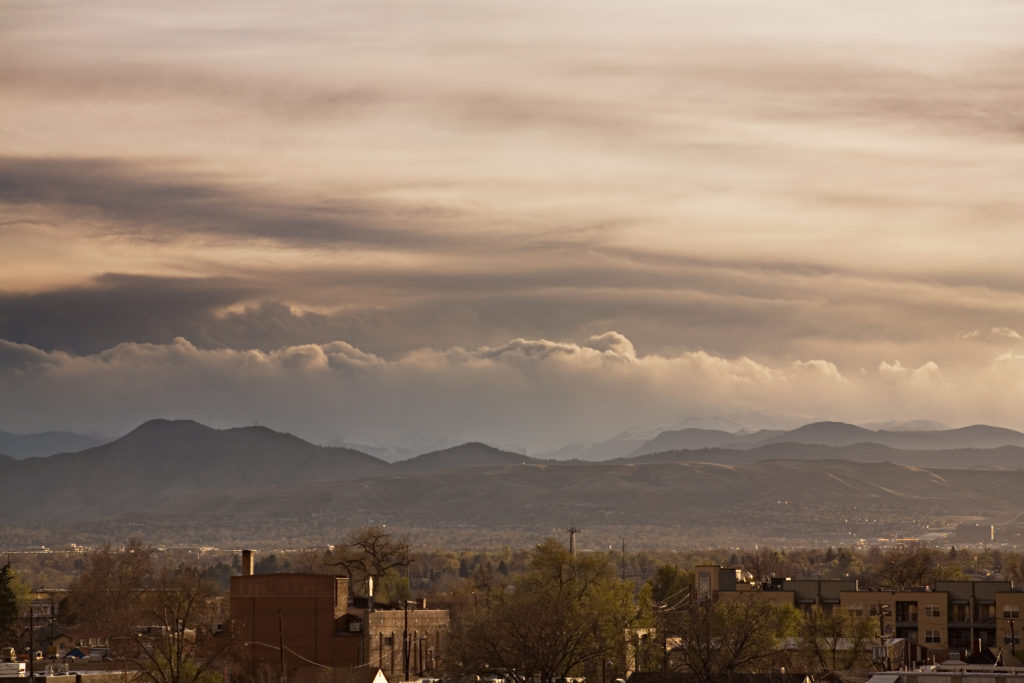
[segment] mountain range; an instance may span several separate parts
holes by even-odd
[[[17,434],[0,430],[0,454],[17,459],[45,456],[58,453],[78,451],[107,442],[110,439],[63,431],[51,431],[28,434]]]
[[[923,450],[944,450],[968,448],[996,448],[1004,446],[1024,446],[1024,433],[1013,430],[985,425],[976,425],[955,429],[927,430],[873,430],[842,422],[815,422],[790,430],[762,430],[751,433],[736,433],[719,430],[689,428],[662,432],[630,453],[630,455],[641,455],[664,451],[709,448],[747,449],[782,443],[807,444],[838,447],[859,444],[877,444],[896,449]]]
[[[876,431],[839,423],[814,423],[786,433],[735,435],[740,446],[712,447],[717,431],[693,428],[680,431],[700,448],[664,450],[601,462],[540,460],[473,442],[391,463],[353,449],[320,446],[260,426],[218,430],[190,421],[152,420],[116,441],[75,452],[18,460],[0,457],[0,519],[0,547],[16,538],[79,539],[130,533],[158,536],[162,542],[206,544],[310,543],[337,540],[338,529],[375,522],[422,530],[420,534],[457,534],[507,541],[510,533],[545,534],[571,523],[613,536],[672,538],[691,543],[791,540],[838,542],[877,535],[908,534],[915,528],[973,518],[1012,523],[1024,518],[1024,445],[1004,443],[1024,438],[1019,432],[983,426],[929,433]],[[948,448],[912,449],[865,441],[863,436],[905,445],[948,444]]]

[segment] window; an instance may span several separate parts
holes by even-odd
[[[1003,618],[1020,618],[1020,606],[1013,604],[1008,604],[1003,606]]]
[[[711,587],[710,574],[707,572],[699,572],[697,584],[698,600],[703,602],[711,599]]]
[[[853,617],[861,618],[864,614],[863,605],[857,604],[848,606],[847,610],[849,615]]]
[[[925,631],[925,643],[941,643],[941,632],[936,629],[929,629]]]
[[[940,605],[934,604],[929,604],[925,606],[925,617],[941,617],[941,613],[942,611]]]
[[[918,621],[918,606],[916,601],[897,601],[895,613],[896,615],[896,621],[901,623]]]

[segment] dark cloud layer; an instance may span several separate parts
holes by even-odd
[[[116,274],[108,274],[96,278],[90,285],[30,294],[0,294],[0,338],[29,345],[49,351],[62,350],[82,354],[96,353],[124,342],[168,343],[177,337],[194,331],[218,309],[255,293],[254,288],[223,278],[162,278]]]
[[[107,159],[1,157],[0,162],[0,202],[12,207],[38,205],[59,209],[78,220],[91,219],[102,222],[107,230],[163,241],[177,235],[203,235],[209,237],[264,238],[281,243],[313,246],[319,244],[403,245],[411,247],[445,240],[439,233],[430,234],[431,217],[428,211],[406,210],[365,200],[338,200],[311,205],[275,198],[266,190],[232,188],[206,178],[162,169],[158,165]]]
[[[234,277],[194,278],[107,274],[85,285],[33,293],[0,295],[0,338],[46,350],[64,350],[78,354],[97,353],[123,342],[166,344],[181,336],[203,349],[271,350],[305,344],[324,344],[340,340],[389,359],[420,349],[496,345],[517,337],[568,339],[621,328],[644,353],[671,353],[700,349],[730,357],[745,355],[761,358],[819,357],[840,359],[843,368],[872,365],[899,352],[906,361],[915,364],[960,353],[956,340],[974,329],[1023,328],[1009,281],[1003,291],[985,289],[980,282],[832,268],[794,262],[756,263],[594,251],[550,266],[509,268],[528,248],[502,261],[435,272],[421,269],[355,268],[278,271],[265,278],[259,268],[241,269]]]

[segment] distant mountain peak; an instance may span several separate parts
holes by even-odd
[[[148,433],[158,431],[163,431],[168,429],[199,428],[206,430],[214,429],[191,419],[181,419],[153,418],[143,423],[127,434],[144,433]]]
[[[516,465],[526,462],[536,462],[536,460],[522,454],[499,449],[481,442],[468,442],[459,445],[423,454],[413,458],[396,463],[395,466],[406,471],[422,472],[465,467],[493,466],[507,466]]]

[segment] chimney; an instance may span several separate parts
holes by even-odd
[[[242,576],[252,576],[254,573],[254,551],[249,549],[242,549]]]

